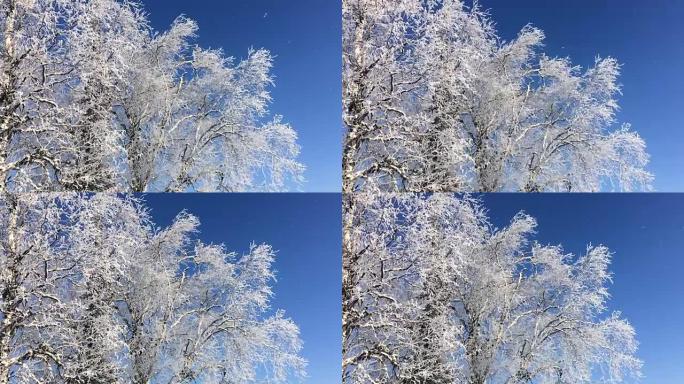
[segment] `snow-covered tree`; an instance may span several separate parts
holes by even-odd
[[[124,273],[138,245],[134,241],[145,234],[141,229],[140,217],[133,207],[125,201],[101,196],[80,200],[74,196],[22,195],[4,194],[0,202],[0,268],[2,275],[0,280],[2,328],[0,332],[0,383],[93,382],[118,382],[114,379],[123,369],[116,360],[117,351],[123,347],[119,336],[124,330],[114,319],[116,312],[112,302],[117,296],[119,276]]]
[[[470,8],[461,0],[343,0],[344,119],[346,127],[343,163],[344,191],[363,190],[368,181],[381,184],[385,191],[584,191],[649,189],[652,176],[645,170],[648,160],[644,142],[626,123],[617,127],[616,116],[620,87],[617,82],[620,66],[614,58],[598,59],[588,70],[572,64],[569,59],[548,57],[541,50],[544,34],[537,28],[525,26],[516,38],[507,42],[497,37],[492,20],[476,3]]]
[[[0,53],[0,190],[16,191],[216,191],[283,190],[301,181],[303,166],[296,161],[299,151],[296,132],[278,116],[266,121],[270,97],[272,57],[267,50],[250,50],[244,61],[228,57],[220,50],[203,49],[193,43],[197,30],[196,22],[180,16],[165,33],[152,30],[140,3],[126,0],[7,0],[0,3],[0,30],[3,38]]]
[[[193,382],[214,383],[285,382],[303,375],[305,362],[298,354],[301,347],[298,327],[280,311],[270,314],[273,250],[267,245],[253,245],[245,256],[226,251],[224,246],[204,244],[197,240],[199,220],[183,212],[169,228],[154,227],[143,201],[130,197],[109,195],[49,194],[4,195],[0,201],[0,295],[0,383],[186,383]]]
[[[347,383],[550,383],[618,383],[627,378],[640,376],[641,362],[635,357],[637,346],[634,328],[616,312],[607,313],[610,253],[605,246],[591,246],[581,255],[568,254],[559,246],[542,245],[531,240],[537,223],[523,212],[515,216],[506,228],[496,229],[490,223],[481,202],[475,198],[448,194],[421,195],[364,193],[356,194],[356,224],[348,237],[352,242],[344,261],[343,308],[343,381]]]
[[[260,318],[269,308],[269,300],[273,293],[270,284],[274,277],[271,267],[275,252],[267,245],[252,245],[248,254],[241,256],[225,250],[223,246],[207,245],[194,241],[193,237],[199,223],[195,217],[181,213],[172,226],[156,233],[148,239],[146,247],[137,257],[143,261],[132,268],[120,305],[124,310],[130,344],[134,382],[204,382],[208,383],[239,382],[287,382],[293,372],[297,374],[303,372],[304,362],[297,354],[301,347],[297,326],[280,311],[265,319]],[[259,376],[258,368],[263,368],[264,372]]]

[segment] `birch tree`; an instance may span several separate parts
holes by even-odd
[[[636,356],[637,344],[633,327],[616,312],[607,312],[611,253],[605,246],[588,246],[586,252],[576,255],[565,252],[561,246],[543,245],[532,240],[536,225],[535,219],[523,213],[516,215],[506,227],[499,229],[492,226],[480,201],[472,197],[441,194],[427,195],[362,193],[357,195],[358,225],[350,235],[352,258],[344,264],[343,382],[402,383],[617,383],[640,376],[641,363]]]
[[[0,303],[0,383],[186,383],[199,381],[209,383],[288,382],[304,375],[305,362],[299,355],[301,344],[298,327],[280,311],[270,312],[273,251],[268,245],[253,245],[245,256],[227,251],[223,245],[204,244],[197,239],[199,220],[183,212],[169,228],[158,228],[153,224],[143,201],[131,197],[107,195],[49,194],[17,195],[6,194],[1,201],[0,252],[2,299]]]
[[[120,338],[121,326],[114,320],[115,312],[111,302],[116,298],[118,276],[124,272],[136,247],[135,239],[141,237],[138,216],[131,205],[102,196],[80,200],[70,196],[55,198],[45,195],[4,195],[2,199],[2,213],[0,261],[2,265],[2,297],[0,313],[2,320],[0,368],[0,383],[94,382],[120,382],[114,379],[123,369],[115,359],[117,351],[122,345]]]
[[[343,164],[345,190],[363,190],[369,181],[383,185],[384,191],[591,191],[612,190],[625,191],[649,189],[652,176],[645,170],[648,160],[644,142],[628,125],[617,123],[620,64],[613,58],[597,58],[593,65],[585,69],[571,63],[570,59],[549,57],[542,52],[543,31],[526,25],[512,41],[503,41],[496,33],[493,22],[477,3],[469,8],[460,0],[344,0],[343,5],[344,118],[346,129]]]
[[[198,28],[196,22],[180,16],[165,33],[153,30],[140,3],[124,0],[6,0],[0,6],[3,45],[0,51],[0,172],[2,189],[12,191],[213,191],[282,190],[300,183],[303,166],[296,161],[299,151],[296,132],[278,116],[268,118],[273,57],[265,50],[250,50],[242,61],[227,56],[220,50],[203,49],[194,43]]]
[[[129,347],[132,358],[134,382],[168,382],[175,383],[196,382],[221,383],[234,381],[241,382],[284,382],[303,374],[305,361],[297,354],[301,347],[298,327],[279,310],[274,315],[262,318],[269,307],[269,300],[273,294],[270,282],[275,278],[271,266],[275,253],[269,245],[252,245],[248,254],[241,256],[220,246],[203,244],[193,240],[199,221],[191,215],[181,213],[171,227],[157,232],[150,238],[147,248],[138,255],[145,261],[132,268],[129,282],[120,303],[128,329]]]

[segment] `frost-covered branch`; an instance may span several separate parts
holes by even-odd
[[[300,182],[304,167],[296,161],[299,151],[296,132],[278,116],[269,118],[272,57],[267,50],[250,50],[243,61],[228,57],[220,50],[203,49],[194,44],[198,27],[194,21],[180,16],[165,33],[152,30],[140,3],[124,0],[38,0],[32,1],[8,0],[0,3],[0,25],[3,45],[0,49],[0,191],[240,191],[289,189]]]
[[[626,124],[618,125],[615,117],[618,107],[620,65],[612,58],[598,58],[588,70],[573,65],[568,58],[551,58],[542,53],[543,31],[530,26],[525,26],[514,40],[505,43],[497,36],[491,18],[476,4],[470,9],[460,0],[344,0],[343,5],[344,120],[346,127],[343,168],[344,191],[364,190],[370,181],[381,186],[384,191],[592,191],[611,190],[628,191],[649,189],[652,177],[645,169],[648,162],[644,141]]]
[[[471,197],[442,194],[427,195],[367,193],[355,194],[355,225],[348,235],[351,260],[345,260],[343,307],[343,381],[347,383],[528,383],[617,383],[640,374],[641,363],[636,356],[637,343],[634,330],[618,313],[606,313],[611,252],[604,246],[589,246],[583,255],[566,254],[560,246],[547,246],[531,241],[537,224],[534,219],[522,213],[515,216],[507,227],[495,230],[489,222],[481,202]]]
[[[192,381],[211,383],[290,382],[303,376],[306,363],[300,356],[301,343],[297,325],[280,311],[271,311],[274,251],[267,245],[253,245],[245,256],[226,251],[224,246],[205,244],[197,240],[199,220],[183,212],[169,228],[156,228],[151,221],[143,201],[130,197],[109,195],[49,194],[5,195],[0,200],[0,374],[0,383],[147,383],[152,382],[185,383]]]

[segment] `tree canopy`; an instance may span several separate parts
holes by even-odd
[[[544,32],[528,24],[512,41],[504,41],[497,34],[492,19],[476,4],[469,9],[462,0],[344,0],[343,7],[344,120],[346,128],[344,149],[343,176],[345,191],[363,190],[369,181],[383,185],[384,191],[482,191],[625,191],[649,189],[652,177],[645,169],[649,159],[643,139],[628,126],[617,122],[620,64],[613,58],[597,58],[593,65],[585,69],[571,63],[569,58],[550,57],[542,52]]]
[[[356,204],[343,273],[343,383],[508,383],[618,383],[627,378],[640,376],[641,361],[636,357],[637,343],[633,327],[616,312],[607,312],[608,286],[612,276],[609,269],[612,254],[605,246],[589,246],[580,256],[565,252],[561,246],[541,244],[533,240],[536,224],[534,218],[520,212],[505,228],[492,227],[480,200],[471,197],[446,194],[421,195],[364,193],[356,194]]]
[[[101,194],[5,194],[0,203],[0,383],[192,383],[258,382],[281,383],[303,376],[306,362],[299,354],[301,347],[298,326],[279,310],[271,310],[274,250],[269,246],[252,244],[246,254],[231,253],[224,245],[206,244],[198,239],[199,223],[197,218],[185,212],[179,214],[171,226],[160,228],[153,223],[143,201],[130,197]]]
[[[19,192],[32,191],[237,191],[282,190],[300,182],[304,167],[296,161],[299,151],[296,132],[278,116],[268,119],[273,59],[267,50],[250,50],[242,61],[227,56],[219,49],[204,49],[193,43],[199,26],[188,17],[178,17],[167,31],[159,32],[152,29],[141,4],[125,0],[9,0],[0,4],[0,155],[0,189]]]

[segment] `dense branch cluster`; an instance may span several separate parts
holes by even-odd
[[[4,195],[0,202],[0,383],[109,383],[209,383],[286,382],[303,374],[305,362],[298,354],[301,347],[298,327],[280,311],[270,314],[273,250],[267,245],[253,245],[245,256],[227,251],[223,246],[206,244],[196,239],[199,221],[191,215],[182,212],[168,228],[155,228],[142,202],[133,198],[107,195],[37,195]]]
[[[489,222],[480,201],[471,197],[446,194],[422,195],[361,193],[356,196],[355,225],[348,236],[351,242],[344,261],[343,308],[343,382],[348,383],[467,383],[471,384],[500,383],[512,384],[533,383],[618,383],[627,377],[639,377],[641,363],[635,356],[637,344],[633,327],[617,313],[606,313],[611,253],[604,246],[589,246],[583,255],[565,253],[560,246],[543,245],[531,240],[537,222],[521,212],[505,228],[495,229]]]
[[[544,35],[541,30],[526,25],[512,41],[504,42],[496,34],[492,21],[476,4],[468,9],[462,0],[345,0],[343,4],[344,118],[346,129],[343,166],[345,192],[364,189],[369,179],[382,185],[386,191],[584,191],[649,189],[652,176],[645,170],[648,160],[644,142],[627,124],[616,127],[619,64],[612,58],[597,59],[592,67],[584,69],[572,64],[569,59],[548,57],[541,52]]]
[[[4,0],[0,4],[0,191],[215,191],[282,190],[300,182],[303,166],[296,161],[299,151],[296,132],[278,116],[265,123],[270,99],[272,56],[266,50],[250,50],[245,60],[237,61],[218,50],[201,49],[192,43],[197,31],[196,22],[180,16],[165,33],[153,31],[139,4],[126,0]]]

